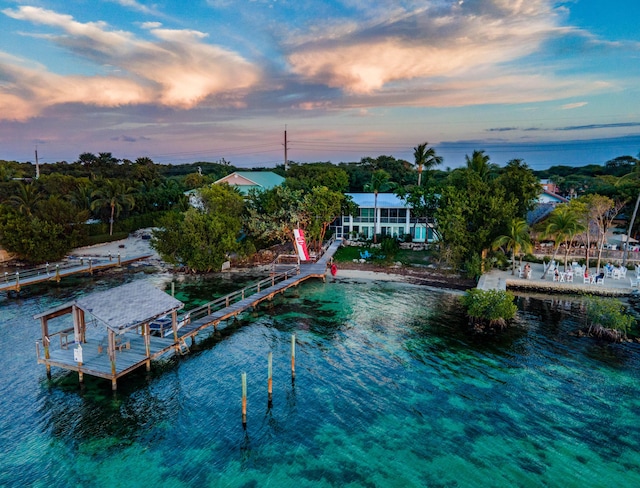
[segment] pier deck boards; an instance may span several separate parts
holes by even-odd
[[[52,366],[78,372],[81,379],[84,374],[112,380],[112,389],[116,389],[116,380],[145,364],[149,368],[150,361],[166,354],[174,354],[183,352],[186,338],[193,338],[205,329],[213,326],[215,331],[224,322],[257,305],[263,301],[272,299],[274,296],[311,278],[325,278],[328,262],[341,244],[340,240],[331,243],[317,262],[305,264],[287,270],[243,289],[187,312],[192,319],[168,337],[149,336],[150,352],[147,354],[142,328],[136,327],[118,335],[119,342],[114,353],[112,362],[107,351],[107,338],[86,338],[82,345],[82,363],[77,362],[74,356],[74,349],[78,345],[73,343],[65,344],[62,337],[71,334],[72,329],[55,333],[47,336],[49,340],[56,335],[60,335],[60,348],[54,340],[49,342],[48,357],[43,345],[44,341],[38,341],[36,345],[38,363],[46,365],[48,373]],[[69,306],[58,309],[54,309],[39,316],[44,322],[71,311]]]

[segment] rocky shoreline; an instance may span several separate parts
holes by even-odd
[[[395,275],[404,281],[416,284],[460,290],[466,290],[471,288],[475,288],[476,284],[475,280],[469,279],[453,273],[444,273],[431,268],[403,266],[388,266],[378,265],[371,263],[358,263],[342,262],[336,264],[338,268],[338,277],[341,270],[368,272],[378,274],[382,274]]]

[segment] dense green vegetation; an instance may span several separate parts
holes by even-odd
[[[586,304],[586,318],[587,324],[586,333],[590,336],[617,342],[627,338],[627,334],[636,323],[636,321],[631,315],[627,313],[622,303],[616,300],[610,300],[599,297],[588,297]]]
[[[603,164],[574,168],[558,166],[534,173],[523,160],[511,160],[503,167],[493,164],[485,151],[474,151],[460,168],[441,170],[442,160],[426,142],[415,146],[413,163],[386,156],[336,164],[325,162],[306,164],[292,163],[286,173],[281,165],[273,170],[286,177],[285,186],[264,192],[256,192],[239,200],[230,194],[211,195],[209,184],[239,169],[225,161],[160,166],[144,156],[134,161],[116,159],[111,153],[82,153],[77,161],[40,165],[41,178],[35,180],[35,167],[30,163],[0,161],[0,246],[33,263],[60,258],[73,247],[105,239],[110,235],[160,225],[153,242],[167,259],[199,271],[216,269],[221,261],[237,253],[241,255],[272,244],[293,241],[293,228],[305,228],[312,248],[319,247],[335,217],[355,211],[344,193],[367,191],[378,192],[392,191],[403,198],[419,221],[433,224],[437,240],[429,251],[432,258],[454,270],[462,270],[475,277],[497,260],[494,253],[511,253],[512,259],[529,250],[527,237],[545,238],[567,247],[578,238],[600,244],[614,217],[622,213],[630,216],[640,191],[640,160],[626,155]],[[534,205],[541,189],[537,178],[554,178],[565,196],[580,197],[560,206],[542,225],[529,229],[521,224]],[[205,205],[198,209],[189,209],[184,191],[198,188]],[[178,236],[187,236],[187,243],[178,248]],[[94,218],[99,224],[85,224]],[[585,234],[585,228],[598,230]]]
[[[517,311],[517,307],[514,302],[514,296],[509,292],[497,290],[482,290],[477,288],[468,290],[461,298],[461,302],[466,309],[471,324],[477,331],[483,331],[489,328],[504,328],[515,316]]]

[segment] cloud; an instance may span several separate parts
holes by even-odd
[[[144,136],[136,137],[125,135],[119,135],[121,136],[116,136],[111,138],[110,140],[113,141],[132,142],[145,141],[152,140],[149,138]]]
[[[556,130],[561,131],[591,130],[596,129],[621,128],[640,127],[640,122],[623,122],[621,123],[597,124],[591,124],[576,126],[568,126],[554,129]]]
[[[112,0],[120,5],[145,14],[157,15],[159,13],[154,9],[146,6],[134,0]]]
[[[577,103],[573,103],[562,105],[561,108],[563,110],[569,110],[582,107],[587,105],[589,103],[587,102],[575,102]]]
[[[64,76],[51,73],[43,67],[27,68],[16,62],[1,62],[0,69],[5,82],[0,89],[0,117],[7,117],[7,109],[11,110],[11,118],[21,120],[37,115],[43,107],[64,103],[78,103],[102,106],[118,106],[130,104],[158,104],[174,108],[189,109],[203,103],[239,106],[246,90],[260,80],[259,69],[237,54],[206,42],[207,35],[198,31],[162,29],[156,24],[147,24],[148,31],[155,40],[149,41],[139,39],[129,32],[111,30],[102,22],[79,23],[70,16],[39,8],[23,6],[16,10],[6,9],[2,12],[12,18],[59,29],[64,34],[48,36],[52,41],[75,55],[91,61],[98,67],[112,66],[112,73],[89,76]]]
[[[381,90],[395,81],[412,80],[431,80],[443,77],[452,78],[471,76],[479,68],[511,62],[533,53],[550,37],[561,32],[558,13],[552,9],[549,1],[537,0],[513,2],[506,0],[480,0],[474,2],[454,3],[448,6],[441,3],[410,11],[395,9],[384,11],[384,17],[373,18],[358,24],[346,21],[337,24],[334,18],[325,25],[319,25],[309,33],[290,39],[288,60],[293,72],[309,82],[325,84],[351,93],[366,94]]]

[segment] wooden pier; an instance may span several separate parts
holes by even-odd
[[[281,265],[281,271],[273,270],[269,277],[242,289],[189,311],[180,311],[185,325],[179,325],[178,310],[182,309],[182,304],[167,294],[145,284],[132,283],[82,298],[76,301],[39,314],[33,317],[41,321],[42,339],[36,342],[37,362],[45,365],[49,376],[52,366],[78,372],[81,383],[85,374],[112,380],[112,390],[117,390],[117,380],[132,371],[143,366],[150,370],[152,360],[166,354],[185,354],[189,352],[188,338],[192,346],[198,333],[210,327],[216,330],[226,325],[227,321],[286,290],[312,278],[325,279],[328,262],[341,244],[339,240],[330,242],[325,248],[321,258],[312,263]],[[171,315],[171,330],[168,337],[152,335],[150,324],[159,317]],[[72,313],[73,326],[49,333],[49,321]],[[101,319],[85,318],[85,311],[91,318],[95,313]],[[140,310],[141,302],[146,310]]]
[[[146,255],[135,256],[124,258],[118,256],[100,259],[94,258],[79,258],[73,261],[45,265],[10,274],[4,272],[4,276],[0,276],[0,292],[5,291],[13,291],[18,292],[24,287],[40,283],[53,281],[58,282],[64,277],[81,273],[88,273],[109,268],[117,267],[150,258],[152,256],[148,254]]]

